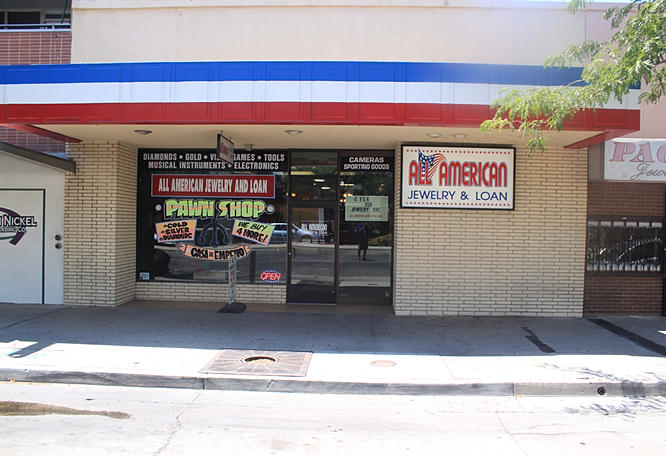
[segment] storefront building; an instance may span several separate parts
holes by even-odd
[[[585,311],[589,314],[617,313],[657,315],[666,313],[664,302],[664,251],[666,194],[665,181],[666,140],[633,138],[626,137],[612,140],[590,149],[590,180],[588,192],[588,221],[587,260],[585,290]]]
[[[490,116],[490,104],[502,88],[566,84],[576,79],[581,69],[559,70],[541,68],[542,61],[568,43],[582,41],[599,11],[571,17],[562,5],[518,2],[455,2],[443,7],[430,2],[283,2],[275,4],[217,1],[153,3],[78,0],[72,8],[72,64],[2,67],[3,124],[43,129],[68,141],[67,157],[76,163],[76,171],[65,174],[63,287],[65,303],[73,305],[117,305],[136,300],[227,301],[231,260],[235,263],[236,298],[243,303],[366,305],[387,306],[397,315],[514,315],[581,316],[591,299],[591,250],[585,245],[594,225],[589,210],[595,183],[588,180],[588,148],[641,129],[636,90],[622,102],[579,114],[560,134],[551,134],[547,151],[530,156],[520,135],[510,132],[482,134],[478,125]],[[217,144],[234,143],[233,164],[220,159]],[[636,313],[660,313],[654,306]]]

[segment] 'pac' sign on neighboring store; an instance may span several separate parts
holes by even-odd
[[[604,154],[604,176],[605,180],[645,182],[666,182],[666,139],[616,139],[605,143]]]

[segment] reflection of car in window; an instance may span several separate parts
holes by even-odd
[[[663,243],[661,239],[647,239],[632,245],[630,245],[618,253],[615,259],[615,263],[619,264],[623,264],[633,270],[637,267],[642,270],[641,266],[660,266],[663,258]]]
[[[300,228],[294,224],[292,224],[292,242],[311,242],[318,239],[318,234],[312,231]],[[287,243],[287,223],[271,223],[274,227],[273,233],[271,239],[271,243]]]
[[[588,249],[588,270],[594,270],[595,265],[605,266],[611,270],[626,271],[660,271],[663,259],[663,243],[662,239],[656,238],[634,241],[618,243],[606,248],[601,248],[596,250]]]

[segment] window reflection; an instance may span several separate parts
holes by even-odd
[[[340,195],[339,304],[391,304],[392,231],[393,187],[393,172],[369,172],[341,172],[340,179]]]
[[[286,277],[287,261],[286,241],[281,239],[279,234],[264,245],[232,235],[235,219],[246,220],[269,225],[287,224],[287,200],[288,176],[286,172],[275,172],[275,198],[262,200],[269,210],[263,211],[257,218],[237,217],[228,217],[219,211],[220,198],[175,198],[180,200],[208,201],[213,209],[208,213],[202,211],[198,215],[177,217],[172,220],[196,219],[196,228],[192,241],[186,242],[198,248],[218,250],[229,249],[244,244],[251,244],[251,253],[237,262],[237,282],[242,283],[263,283],[262,274],[266,271],[277,271],[281,277]],[[224,261],[212,261],[186,255],[179,249],[179,242],[157,242],[155,232],[155,224],[171,220],[165,216],[165,198],[155,198],[150,195],[150,174],[145,171],[145,177],[140,179],[139,214],[139,237],[137,259],[139,272],[146,272],[151,280],[166,281],[184,281],[226,283],[228,279],[228,263]],[[245,201],[254,203],[252,198],[232,200],[240,204]]]

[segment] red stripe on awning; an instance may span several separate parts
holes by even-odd
[[[272,124],[355,125],[403,125],[426,126],[476,127],[491,117],[490,107],[482,105],[429,104],[357,103],[240,102],[236,103],[122,103],[96,104],[6,104],[0,112],[0,123],[23,124],[137,124]],[[613,130],[634,131],[639,130],[640,110],[604,109],[582,111],[577,114],[573,120],[565,123],[564,129],[574,131],[606,131]]]

